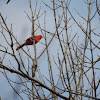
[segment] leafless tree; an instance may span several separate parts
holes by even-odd
[[[96,29],[100,31],[100,27],[96,27],[94,28],[92,27],[93,21],[98,13],[98,15],[100,15],[99,4],[96,0],[82,0],[86,6],[87,8],[87,17],[82,16],[78,11],[77,9],[74,9],[74,11],[80,19],[76,19],[70,7],[71,3],[74,0],[53,0],[49,1],[49,3],[44,0],[42,0],[43,3],[47,8],[48,9],[42,12],[41,10],[41,6],[39,9],[38,4],[39,1],[35,0],[36,6],[33,10],[31,0],[28,1],[30,9],[31,15],[30,17],[26,11],[25,13],[27,16],[28,20],[30,20],[32,24],[32,29],[31,34],[33,38],[36,33],[38,29],[44,37],[44,43],[40,42],[43,47],[44,47],[43,52],[42,50],[39,56],[37,53],[37,47],[34,42],[33,48],[33,52],[30,52],[28,46],[24,49],[22,48],[22,52],[19,51],[16,51],[16,46],[14,45],[20,45],[16,37],[13,32],[12,26],[11,24],[11,28],[8,28],[8,26],[6,22],[6,17],[5,19],[1,13],[0,14],[0,27],[1,25],[0,31],[1,35],[6,43],[6,45],[2,45],[2,43],[0,43],[0,54],[2,54],[2,56],[0,56],[0,74],[2,74],[7,78],[8,82],[13,89],[20,98],[20,99],[24,100],[22,95],[17,90],[13,85],[13,83],[18,84],[19,84],[25,88],[20,90],[23,94],[27,95],[27,99],[32,100],[51,100],[49,99],[56,100],[62,99],[69,100],[84,100],[85,98],[90,100],[91,99],[99,100],[100,98],[100,90],[99,92],[100,86],[100,77],[96,72],[100,71],[100,54],[95,53],[100,51],[100,34]],[[41,67],[38,61],[40,58],[44,56],[44,53],[46,53],[47,61],[48,65],[43,65],[44,67],[44,71],[46,67],[48,69],[47,74],[49,76],[44,76],[44,73],[41,72]],[[48,31],[47,28],[47,19],[46,21],[47,15],[47,10],[49,10],[52,12],[54,29],[53,31]],[[51,54],[51,50],[50,46],[54,40],[58,41],[55,43],[57,50],[54,55]],[[20,81],[20,82],[10,79],[8,74],[10,71],[11,75],[13,73],[17,75]],[[26,65],[22,56],[22,53],[23,52],[25,56],[28,63]],[[74,28],[77,28],[81,31],[78,33],[74,33]],[[43,25],[40,24],[41,20],[41,17],[45,19],[42,19],[44,23]],[[8,63],[4,63],[7,57]],[[34,56],[32,56],[33,54],[34,52]],[[52,50],[54,49],[53,47]]]

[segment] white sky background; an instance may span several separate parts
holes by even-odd
[[[29,7],[28,0],[11,0],[7,6],[6,4],[7,0],[0,0],[0,11],[5,19],[7,16],[7,23],[10,29],[10,24],[14,25],[13,26],[13,34],[16,36],[19,43],[23,43],[27,38],[31,36],[31,23],[27,17],[24,11],[25,11],[29,14],[31,14],[30,11]],[[79,12],[80,14],[87,18],[87,8],[85,4],[84,4],[82,0],[72,0],[72,2],[70,6],[72,13],[77,20],[81,22],[83,21],[77,14],[74,9],[75,7]],[[0,75],[0,95],[2,98],[2,100],[7,100],[8,96],[9,97],[11,98],[8,100],[13,100],[13,97],[12,90],[7,81],[1,73]],[[38,9],[41,5],[41,12],[42,12],[46,10],[47,12],[47,19],[46,17],[47,23],[46,27],[48,31],[53,32],[54,32],[54,27],[53,12],[49,9],[47,9],[41,1],[42,0],[38,0]],[[47,67],[45,66],[48,66],[47,61],[46,53],[45,52],[41,58],[40,58],[38,62],[40,65],[41,72],[45,75],[47,75],[47,72],[45,71],[44,73],[44,66],[47,71]],[[56,58],[57,57],[56,55],[58,51],[56,47],[56,43],[59,42],[55,39],[50,46],[49,49],[51,56],[51,58],[53,54]],[[80,44],[83,43],[84,39],[84,35],[82,34],[81,33],[80,29],[74,25],[73,28],[72,32],[73,34],[78,33],[78,34],[80,37]],[[94,21],[92,27],[95,28],[95,27],[100,26],[99,17],[97,14],[95,18],[93,21]],[[40,43],[37,44],[37,48],[38,56],[44,48],[44,46]],[[40,21],[41,25],[44,26],[42,25],[44,20],[43,18],[42,20],[43,16]],[[33,10],[35,6],[35,4],[33,1],[32,4]],[[0,37],[0,43],[2,43],[3,39],[4,38]],[[95,51],[96,55],[100,53],[100,51]],[[52,4],[46,0],[47,4],[48,2],[51,7],[52,7]],[[99,38],[96,38],[95,41],[96,42],[100,40]],[[37,30],[36,33],[41,34],[39,30]],[[54,70],[55,74],[57,74],[56,69],[55,67]],[[99,33],[100,31],[100,27],[96,32]],[[40,41],[44,43],[44,40],[43,39]],[[50,40],[49,36],[48,38],[48,42]],[[15,76],[11,77],[10,75],[11,78],[15,78]],[[98,73],[97,71],[98,75],[100,75],[99,72]],[[100,64],[96,65],[98,66],[99,65],[100,67]],[[16,50],[16,46],[15,44],[15,48]],[[70,22],[73,23],[73,22],[74,21]],[[6,45],[4,42],[3,43]],[[30,46],[29,48],[31,48]],[[31,50],[30,51],[31,53]],[[34,57],[34,54],[33,55]],[[27,65],[27,62],[26,63]]]

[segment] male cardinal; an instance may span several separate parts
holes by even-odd
[[[31,37],[27,39],[26,42],[21,45],[15,49],[18,50],[24,46],[27,45],[33,45],[34,43],[33,44],[34,40],[33,42],[33,37]],[[39,42],[42,37],[43,39],[43,36],[39,35],[38,36],[34,36],[35,42],[35,44]]]

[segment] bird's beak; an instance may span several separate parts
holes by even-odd
[[[44,36],[40,37],[43,38],[43,37]]]

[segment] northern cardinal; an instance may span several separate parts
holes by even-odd
[[[25,43],[24,43],[15,49],[18,50],[24,46],[27,45],[33,45],[34,44],[33,41],[33,37],[31,37],[27,39]],[[35,44],[39,42],[42,37],[43,39],[43,36],[39,35],[38,36],[34,36],[35,42]]]

